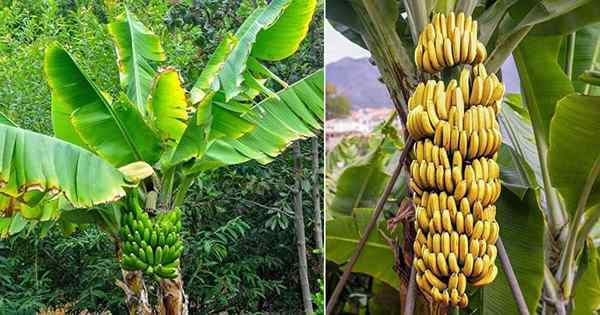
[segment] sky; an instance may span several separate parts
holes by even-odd
[[[358,58],[369,57],[371,53],[347,39],[333,28],[326,18],[325,23],[325,41],[326,45],[325,50],[325,65],[335,62],[346,57]],[[511,55],[502,67],[503,77],[507,92],[512,93],[517,93],[520,91],[517,70]]]
[[[325,22],[325,39],[326,43],[325,56],[325,63],[326,65],[330,63],[335,62],[345,57],[360,58],[371,56],[368,51],[346,39],[343,35],[336,31],[326,19]]]

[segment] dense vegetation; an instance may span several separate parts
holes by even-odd
[[[252,163],[207,173],[195,185],[186,206],[189,210],[184,218],[186,249],[183,260],[183,275],[190,298],[190,313],[207,313],[227,310],[232,312],[289,311],[300,308],[301,303],[296,268],[297,260],[291,217],[292,192],[287,187],[293,184],[291,154],[286,153],[267,167]],[[61,0],[44,2],[30,1],[3,1],[0,18],[0,109],[24,127],[49,134],[51,130],[49,119],[50,93],[42,71],[44,48],[53,41],[64,43],[103,90],[111,91],[118,86],[117,67],[105,24],[123,10],[123,4],[112,1],[85,1]],[[0,242],[0,291],[5,292],[0,298],[0,313],[29,313],[44,307],[65,307],[74,310],[109,310],[116,314],[124,313],[123,293],[114,283],[119,272],[112,243],[104,233],[91,226],[63,238],[59,229],[51,228],[45,237],[37,238],[39,228]],[[180,69],[185,82],[193,82],[214,49],[228,31],[234,31],[257,4],[253,1],[140,1],[128,1],[128,8],[160,37],[169,59],[165,62]],[[321,67],[323,53],[321,12],[319,12],[299,53],[272,69],[285,80],[292,82]],[[307,160],[304,164],[304,209],[313,209],[310,192],[311,154],[310,143],[302,143],[302,151]],[[317,254],[309,257],[311,286],[316,292],[320,272]],[[307,235],[312,235],[312,214],[305,216]],[[268,297],[278,295],[276,300]]]

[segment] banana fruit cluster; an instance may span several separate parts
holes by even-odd
[[[470,64],[483,62],[487,56],[487,52],[485,46],[477,40],[477,35],[478,23],[469,16],[466,17],[462,12],[457,15],[452,11],[447,17],[443,14],[438,14],[434,15],[432,23],[428,24],[419,37],[415,52],[415,62],[419,70],[431,73],[436,73],[447,67],[451,67],[457,64],[466,63]]]
[[[432,73],[453,65],[475,63],[470,70],[463,68],[458,79],[447,82],[430,80],[417,86],[408,103],[407,129],[415,141],[409,172],[415,212],[416,237],[413,246],[417,285],[425,295],[438,304],[464,307],[468,306],[467,285],[478,287],[491,283],[497,277],[498,269],[495,263],[497,252],[496,244],[499,234],[495,203],[501,194],[500,169],[496,159],[502,140],[496,115],[500,112],[505,87],[494,74],[488,74],[482,63],[486,57],[485,48],[477,39],[477,22],[461,13],[456,16],[452,13],[447,17],[437,13],[421,35],[416,50],[417,65],[423,70]]]
[[[132,210],[125,213],[122,220],[122,225],[120,233],[123,241],[123,255],[121,263],[125,270],[137,270],[142,271],[149,275],[154,275],[160,278],[166,278],[171,279],[177,276],[180,263],[180,257],[184,248],[179,236],[181,229],[181,210],[178,208],[158,216],[153,220],[148,215],[140,206],[134,203]]]

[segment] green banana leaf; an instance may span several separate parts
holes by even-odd
[[[556,112],[551,124],[549,159],[549,166],[552,183],[560,192],[564,199],[568,213],[573,214],[576,210],[578,201],[586,186],[586,181],[594,164],[600,159],[600,123],[600,96],[586,96],[573,94],[566,97],[558,102]],[[598,179],[596,179],[588,199],[585,209],[600,202],[600,187]]]
[[[328,215],[335,217],[341,215],[348,215],[352,213],[354,208],[369,207],[374,207],[389,179],[389,175],[384,170],[384,163],[387,158],[386,153],[382,150],[376,150],[362,161],[346,168],[337,179],[335,183],[335,194],[331,202],[327,208]]]
[[[519,74],[524,101],[528,110],[533,127],[536,131],[538,150],[542,147],[544,152],[548,142],[550,121],[554,113],[557,101],[563,97],[573,92],[573,87],[557,61],[559,51],[562,38],[559,36],[527,36],[520,44],[514,53],[515,61]]]
[[[267,6],[256,9],[244,22],[237,31],[235,35],[239,41],[227,57],[224,65],[219,74],[220,83],[226,97],[226,100],[230,100],[242,92],[243,73],[246,67],[247,61],[258,34],[262,30],[273,26],[283,13],[286,7],[288,7],[292,0],[274,0]]]
[[[575,41],[575,47],[573,59],[573,69],[572,78],[574,87],[577,92],[584,93],[588,95],[593,95],[600,96],[600,87],[587,84],[578,78],[587,70],[600,68],[600,24],[593,24],[577,31]]]
[[[150,115],[150,119],[154,127],[158,132],[163,142],[171,143],[179,141],[187,126],[188,115],[187,110],[187,102],[185,89],[183,88],[177,71],[173,68],[167,68],[160,71],[155,82],[151,93],[152,97],[149,102],[148,111]]]
[[[531,33],[535,35],[567,35],[580,29],[588,25],[600,22],[600,7],[597,1],[589,1],[586,3],[571,11],[556,17],[543,23],[537,25],[532,29]]]
[[[535,0],[524,0],[516,2],[509,10],[509,14],[504,17],[497,30],[498,36],[496,43],[500,43],[508,38],[512,35],[517,33],[525,29],[553,19],[576,9],[593,1],[594,0],[543,0],[539,1]]]
[[[369,49],[368,48],[361,35],[364,31],[356,12],[348,1],[344,0],[327,0],[326,7],[327,5],[326,16],[332,27],[352,42],[365,49]]]
[[[0,113],[0,124],[8,125],[14,127],[18,127],[8,116],[1,112]]]
[[[211,92],[218,92],[220,85],[218,78],[220,72],[224,66],[227,58],[233,49],[239,42],[237,38],[231,34],[228,33],[211,56],[198,79],[196,81],[190,92],[190,101],[192,105],[199,104]]]
[[[74,207],[89,207],[117,200],[126,194],[123,187],[127,186],[121,173],[105,161],[88,151],[63,141],[26,130],[0,124],[0,144],[2,149],[0,157],[1,166],[0,179],[5,185],[0,189],[0,193],[17,199],[32,207],[49,198],[61,193]]]
[[[530,121],[520,113],[524,110],[521,103],[520,95],[513,94],[506,96],[502,111],[498,118],[503,141],[506,146],[502,146],[499,156],[499,163],[501,167],[501,177],[506,188],[510,189],[521,198],[523,198],[523,193],[529,188],[538,189],[543,181],[540,170],[539,157],[535,142],[532,126]]]
[[[274,25],[259,32],[256,38],[256,42],[252,49],[251,55],[261,60],[275,61],[284,59],[295,53],[298,49],[300,44],[307,34],[317,3],[317,0],[292,0]]]
[[[324,105],[323,70],[320,70],[278,92],[279,99],[272,97],[259,102],[248,114],[242,116],[257,127],[238,138],[233,138],[227,135],[213,140],[207,150],[206,154],[189,168],[188,172],[194,173],[227,165],[231,165],[253,160],[266,164],[285,150],[293,141],[314,136],[314,131],[322,129],[322,124],[324,120]],[[237,110],[236,108],[229,106],[227,110]],[[225,103],[220,106],[231,105],[230,103]]]
[[[580,274],[575,285],[573,308],[572,315],[582,315],[595,314],[600,308],[600,254],[598,249],[594,247],[592,242],[588,242],[582,254],[579,259],[579,267],[578,274]]]
[[[354,210],[353,215],[345,216],[340,216],[326,222],[327,227],[326,232],[327,252],[326,259],[342,266],[349,260],[362,236],[374,209],[366,208],[358,208]],[[398,290],[400,286],[399,278],[394,269],[395,256],[389,244],[386,240],[385,225],[382,221],[379,227],[372,232],[360,257],[353,268],[353,272],[366,274],[384,282],[394,288]]]
[[[148,29],[130,12],[126,9],[124,13],[117,17],[116,20],[108,25],[108,31],[113,41],[117,53],[121,86],[125,90],[127,95],[143,116],[145,116],[148,97],[150,94],[152,83],[156,74],[156,68],[154,64],[165,60],[166,57],[160,43],[160,38]]]
[[[52,91],[52,117],[54,130],[57,137],[95,152],[103,158],[116,166],[120,166],[141,160],[152,164],[157,161],[160,153],[160,142],[158,136],[150,129],[137,109],[128,100],[120,99],[112,107],[94,84],[90,81],[70,55],[62,48],[56,45],[52,45],[46,49],[45,66],[46,75]]]

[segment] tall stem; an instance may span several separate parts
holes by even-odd
[[[294,187],[294,208],[295,212],[294,221],[297,250],[299,262],[299,273],[305,314],[313,314],[313,310],[311,294],[308,276],[308,268],[306,246],[305,230],[302,199],[302,189],[301,184],[302,178],[302,157],[300,143],[296,141],[293,145],[294,163],[294,176],[295,180]]]
[[[314,237],[317,249],[319,251],[321,259],[320,260],[320,270],[322,270],[323,264],[322,265],[323,238],[322,220],[321,209],[321,204],[320,191],[322,187],[321,183],[319,179],[319,168],[320,170],[319,161],[319,144],[318,137],[314,137],[311,139],[312,145],[312,183],[313,181],[312,189],[312,193],[314,213],[313,222],[314,220]]]
[[[353,268],[361,254],[371,233],[376,225],[377,221],[381,214],[384,206],[399,176],[407,158],[414,144],[414,139],[409,138],[405,145],[397,165],[393,173],[375,207],[374,211],[352,256],[346,265],[344,271],[331,296],[328,300],[326,314],[331,315],[342,291],[345,285],[348,280]]]

